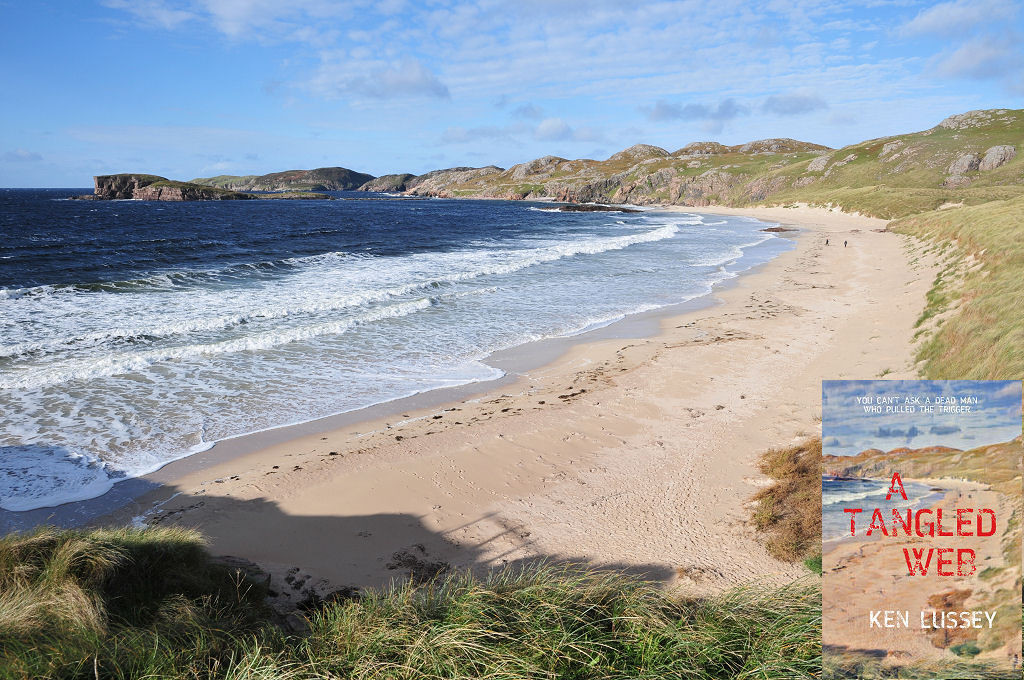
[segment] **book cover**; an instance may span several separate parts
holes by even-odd
[[[1017,381],[824,381],[822,390],[823,662],[825,677],[1020,678],[1021,657],[1021,525],[1022,503],[1021,382]]]

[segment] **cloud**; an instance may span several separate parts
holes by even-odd
[[[441,138],[441,144],[456,144],[467,143],[482,140],[509,140],[516,134],[524,131],[523,126],[483,126],[468,128],[457,126],[445,128]]]
[[[538,124],[534,132],[534,137],[540,141],[553,141],[569,139],[573,137],[573,130],[562,118],[547,118]]]
[[[906,35],[932,35],[942,37],[961,36],[979,26],[1011,19],[1016,15],[1017,9],[1012,2],[1001,0],[980,1],[976,0],[957,0],[952,2],[944,2],[923,10],[901,28],[901,32]]]
[[[921,434],[916,425],[911,425],[907,430],[903,430],[896,428],[892,428],[881,426],[874,432],[874,437],[885,438],[905,438],[909,440],[914,438]]]
[[[670,120],[700,120],[723,121],[730,120],[748,112],[747,107],[739,103],[735,99],[727,98],[715,105],[696,103],[688,103],[683,105],[662,100],[658,100],[653,107],[641,107],[641,111],[645,113],[648,119],[654,122]]]
[[[929,434],[946,435],[956,433],[961,431],[961,427],[954,425],[932,425],[929,430]]]
[[[526,103],[517,107],[512,111],[512,115],[519,118],[530,119],[541,119],[543,116],[543,111],[538,107],[530,103]]]
[[[5,152],[3,155],[3,160],[10,162],[38,162],[42,160],[42,156],[38,153],[19,148],[12,151]]]
[[[416,59],[407,59],[397,64],[377,66],[365,74],[355,74],[352,63],[343,63],[324,65],[310,84],[311,89],[324,96],[335,98],[348,94],[355,94],[374,99],[386,99],[420,97],[447,99],[451,97],[448,87],[431,71]]]
[[[606,141],[603,131],[597,128],[587,126],[573,127],[562,118],[552,117],[543,120],[533,129],[533,138],[538,141],[565,141],[599,143]]]
[[[182,24],[197,17],[195,14],[187,10],[170,7],[160,0],[105,0],[101,3],[108,8],[127,11],[138,19],[144,25],[171,30],[176,29]]]
[[[764,112],[784,116],[794,116],[828,108],[828,104],[817,95],[792,93],[769,96],[763,103],[761,108]]]
[[[983,37],[967,42],[939,62],[936,70],[942,75],[952,77],[982,79],[1001,78],[1024,68],[1024,58],[1019,45],[1008,39],[996,39]]]

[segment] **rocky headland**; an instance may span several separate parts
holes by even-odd
[[[145,174],[124,173],[120,174],[94,176],[94,193],[70,198],[82,200],[132,200],[177,201],[241,200],[262,199],[332,199],[329,195],[302,191],[287,191],[278,193],[258,194],[247,193],[191,182],[174,181],[160,176]]]

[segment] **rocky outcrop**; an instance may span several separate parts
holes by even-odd
[[[976,110],[950,116],[939,123],[937,128],[957,130],[986,126],[999,122],[1012,122],[1014,112],[1006,109],[990,109],[988,110]]]
[[[963,153],[956,158],[950,165],[947,171],[949,175],[963,175],[971,171],[975,171],[979,169],[980,160],[978,155],[974,153]]]
[[[478,168],[466,167],[458,167],[433,171],[414,177],[407,182],[406,193],[410,195],[440,197],[452,197],[456,195],[453,191],[453,187],[489,175],[493,175],[504,172],[503,168],[492,165]]]
[[[978,164],[978,169],[982,171],[989,171],[999,167],[1012,160],[1016,155],[1015,147],[1010,145],[998,145],[990,148],[986,151],[984,157]]]
[[[824,171],[827,165],[832,159],[833,155],[829,154],[820,156],[811,160],[807,167],[807,170],[813,172],[820,172]]]
[[[232,200],[243,200],[255,198],[251,195],[193,183],[174,181],[155,175],[127,173],[123,174],[94,176],[94,194],[72,198],[99,200],[123,200],[127,199],[167,201]]]
[[[529,162],[518,164],[513,166],[507,171],[512,180],[523,180],[529,178],[542,178],[557,170],[563,164],[568,162],[565,158],[548,155]]]
[[[133,199],[135,192],[141,188],[159,181],[167,181],[166,178],[154,175],[144,174],[122,173],[124,174],[94,176],[94,197],[102,200]]]
[[[700,156],[724,154],[728,152],[729,148],[717,142],[696,142],[687,145],[670,154],[675,157],[684,156]]]
[[[106,200],[127,199],[161,201],[200,201],[223,200],[279,199],[331,199],[325,194],[292,191],[270,194],[249,194],[197,183],[173,181],[156,175],[140,174],[117,174],[117,175],[94,176],[94,193],[90,195],[71,197],[77,199]]]
[[[789,153],[809,151],[828,151],[829,147],[788,138],[771,138],[749,142],[738,146],[731,147],[732,150],[742,153]]]
[[[560,206],[557,210],[565,212],[615,212],[632,213],[643,212],[636,209],[619,206],[614,206],[595,204],[570,204]]]
[[[230,175],[194,179],[191,183],[213,186],[234,191],[257,191],[266,192],[289,191],[331,191],[354,190],[373,179],[373,175],[358,172],[342,167],[326,167],[309,170],[292,170],[261,175],[234,176]]]
[[[670,155],[668,151],[660,147],[646,144],[636,144],[609,157],[608,161],[612,162],[621,161],[637,161],[652,158],[664,158]]]
[[[133,198],[137,200],[172,201],[244,200],[257,198],[250,194],[232,191],[191,183],[164,180],[160,182],[153,183],[135,190]]]
[[[400,173],[381,176],[366,182],[357,188],[358,191],[380,192],[387,193],[395,193],[405,191],[409,181],[416,177],[409,173]]]

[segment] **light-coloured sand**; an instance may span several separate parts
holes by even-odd
[[[178,523],[198,527],[210,537],[214,551],[254,560],[283,578],[290,570],[291,589],[379,585],[410,572],[425,574],[442,565],[485,568],[539,557],[631,568],[693,592],[711,592],[740,583],[787,581],[806,573],[803,567],[771,559],[748,523],[747,501],[763,481],[754,464],[763,450],[819,433],[821,379],[914,377],[912,335],[934,273],[908,237],[880,232],[885,222],[821,209],[707,210],[800,225],[797,248],[715,294],[721,304],[663,321],[658,336],[639,340],[608,340],[576,345],[561,358],[482,398],[295,439],[176,478],[174,485],[142,499],[113,520],[144,513],[150,524]],[[172,492],[181,494],[155,507]]]

